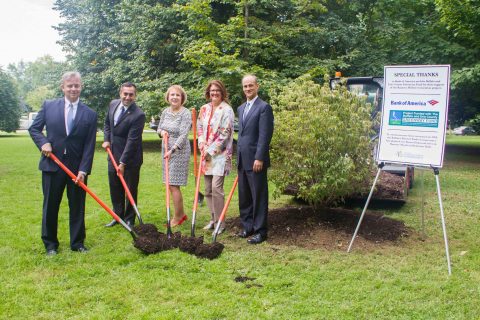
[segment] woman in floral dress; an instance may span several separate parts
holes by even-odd
[[[229,174],[232,168],[233,138],[234,111],[228,103],[228,94],[224,85],[220,80],[211,80],[207,86],[205,92],[205,97],[209,102],[201,107],[197,123],[198,139],[199,148],[202,154],[202,170],[205,175],[205,196],[211,215],[210,222],[203,228],[206,230],[214,229],[222,211],[224,206],[224,176]],[[219,229],[219,233],[223,232],[225,228],[223,223]]]

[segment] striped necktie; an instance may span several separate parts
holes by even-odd
[[[243,119],[244,121],[249,111],[251,106],[251,102],[247,102],[244,113],[243,114]]]

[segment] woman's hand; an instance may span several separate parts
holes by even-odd
[[[173,152],[172,149],[168,151],[164,154],[164,159],[170,159],[171,156]]]

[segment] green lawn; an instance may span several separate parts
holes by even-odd
[[[251,246],[228,233],[218,237],[226,246],[221,256],[213,261],[202,260],[176,250],[145,256],[132,246],[130,234],[120,227],[107,229],[102,226],[112,218],[89,197],[86,216],[87,234],[86,245],[91,250],[86,254],[72,253],[68,247],[68,216],[65,200],[59,216],[60,253],[54,257],[46,257],[40,237],[42,199],[40,173],[37,168],[39,153],[27,135],[0,135],[0,226],[0,267],[3,271],[0,276],[0,319],[357,319],[480,319],[480,220],[480,137],[449,137],[445,164],[440,176],[453,271],[452,276],[448,277],[434,176],[431,171],[416,170],[416,183],[405,206],[385,210],[390,217],[402,220],[413,229],[412,236],[399,243],[381,246],[369,252],[354,247],[350,255],[343,251],[309,250],[266,243],[258,246]],[[160,143],[156,134],[145,134],[145,161],[141,175],[139,205],[144,221],[162,226],[165,220],[165,191],[161,181]],[[106,154],[98,147],[93,172],[88,184],[104,201],[110,204],[106,171]],[[192,174],[188,186],[183,189],[187,211],[191,211],[194,183]],[[424,201],[426,240],[420,236],[422,197]],[[200,207],[198,227],[208,220],[206,207]],[[238,216],[236,194],[229,209],[229,216]],[[284,205],[291,200],[286,197],[271,201],[271,207]],[[233,281],[236,276],[247,276],[257,279],[243,283]],[[229,192],[234,175],[227,179],[225,190]],[[179,229],[184,233],[189,233],[189,223]]]

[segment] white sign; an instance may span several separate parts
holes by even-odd
[[[423,66],[384,66],[384,94],[379,144],[376,162],[396,163],[420,166],[442,167],[443,163],[446,127],[447,123],[449,91],[450,65],[427,65]]]

